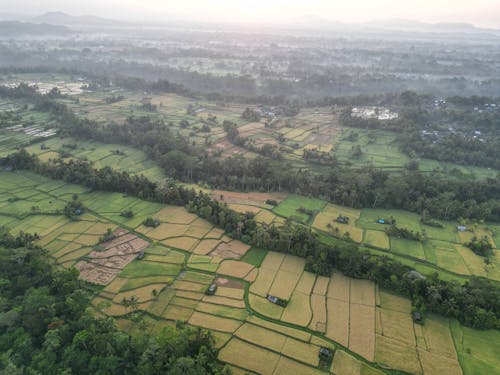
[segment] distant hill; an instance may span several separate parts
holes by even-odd
[[[56,25],[65,25],[70,26],[74,25],[99,26],[111,26],[124,25],[125,23],[119,21],[103,18],[96,16],[87,15],[81,16],[75,16],[71,15],[61,12],[49,12],[42,15],[32,18],[30,22],[41,23],[46,23]]]
[[[388,30],[412,32],[443,33],[462,33],[499,32],[499,30],[480,28],[468,23],[429,23],[412,20],[397,19],[377,20],[360,23],[347,23],[331,20],[316,16],[304,16],[290,20],[287,24],[295,27],[320,30],[347,30],[351,31],[370,30]]]
[[[405,31],[437,32],[481,32],[486,30],[467,23],[429,23],[411,20],[393,19],[388,20],[378,20],[364,23],[363,25],[374,28],[383,29],[389,29]]]
[[[65,26],[55,25],[51,25],[44,23],[40,24],[23,22],[13,21],[0,21],[0,35],[10,37],[16,36],[31,35],[56,35],[67,34],[71,32],[71,30]]]

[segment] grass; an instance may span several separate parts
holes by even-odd
[[[500,343],[500,331],[494,330],[480,331],[461,326],[457,321],[453,320],[450,325],[453,337],[458,354],[460,363],[465,375],[486,374],[493,374],[498,372],[498,358],[500,358],[500,346],[493,343]]]
[[[384,231],[378,230],[367,229],[364,233],[364,237],[363,242],[369,245],[388,250],[390,249],[390,241],[388,236]]]
[[[325,201],[314,198],[310,198],[297,195],[290,195],[276,207],[272,210],[277,214],[288,218],[292,217],[296,218],[300,222],[306,223],[313,218],[314,215],[309,215],[305,213],[297,211],[301,208],[315,212],[318,212],[322,210],[326,204]]]
[[[253,247],[252,248],[248,250],[244,256],[240,259],[243,261],[257,267],[260,267],[263,261],[267,254],[267,250]]]
[[[417,241],[391,237],[390,241],[391,247],[391,251],[410,256],[414,258],[425,260],[426,258],[423,246],[421,242]]]

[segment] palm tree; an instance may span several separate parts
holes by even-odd
[[[134,295],[132,296],[131,296],[129,300],[129,304],[132,309],[133,310],[137,310],[139,306],[139,302],[138,298]]]

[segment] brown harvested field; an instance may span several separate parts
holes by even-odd
[[[328,298],[332,298],[343,301],[350,302],[350,278],[338,273],[334,273],[330,279],[328,290],[328,295],[327,293]]]
[[[370,361],[373,361],[375,352],[375,307],[371,306],[356,304],[350,304],[350,319],[349,342],[349,349]]]
[[[402,345],[401,341],[395,340],[384,336],[376,335],[375,361],[391,368],[405,371],[414,374],[421,374],[421,369],[416,350],[414,346],[413,347]]]
[[[261,265],[261,268],[265,268],[270,269],[276,271],[278,270],[285,257],[285,254],[276,252],[268,252]]]
[[[350,284],[350,302],[353,303],[366,305],[371,306],[375,306],[375,285],[372,281],[359,279],[351,279]]]
[[[221,290],[230,289],[244,289],[245,285],[241,282],[233,279],[229,279],[221,277],[219,277],[215,279],[215,283],[222,288],[219,288],[218,291],[219,293]]]
[[[179,321],[183,321],[184,322],[188,321],[193,313],[193,310],[191,309],[179,306],[172,305],[168,305],[162,314],[162,317],[169,320]]]
[[[402,344],[414,347],[416,345],[413,326],[413,321],[410,313],[404,313],[397,311],[389,310],[382,308],[381,311],[381,326],[383,336],[398,340]]]
[[[153,216],[154,218],[160,220],[158,221],[176,224],[184,224],[184,225],[192,223],[197,217],[197,216],[186,211],[183,207],[173,206],[167,206],[161,210]]]
[[[239,259],[250,249],[250,246],[240,241],[236,240],[233,240],[227,243],[222,243],[217,246],[215,250],[210,253],[211,256],[217,256],[224,259],[228,258]]]
[[[127,235],[128,240],[113,246],[107,246],[105,251],[92,251],[89,255],[89,257],[94,258],[106,258],[116,256],[126,256],[132,254],[136,254],[145,249],[149,246],[148,242],[142,239],[135,236],[131,237]]]
[[[191,316],[188,322],[189,324],[212,330],[230,333],[234,332],[241,326],[241,322],[236,320],[218,317],[213,315],[203,313],[195,311]]]
[[[250,292],[254,293],[263,297],[266,297],[276,275],[276,270],[261,267],[258,271],[258,275],[256,279],[250,286]]]
[[[326,296],[322,295],[313,294],[310,296],[311,300],[312,315],[313,314],[311,322],[309,326],[310,329],[323,333],[326,331],[327,314],[326,309]]]
[[[218,359],[223,362],[232,364],[242,368],[250,370],[262,375],[272,375],[278,363],[280,356],[273,352],[242,341],[238,339],[234,338],[219,352]]]
[[[117,269],[111,269],[90,263],[82,260],[78,262],[75,266],[80,272],[80,278],[91,283],[102,285],[106,285],[110,283],[121,271]]]
[[[201,299],[205,302],[221,305],[238,308],[244,308],[246,303],[242,300],[237,299],[218,296],[214,295],[215,296],[208,296],[206,295]]]
[[[259,207],[247,205],[239,204],[228,204],[229,208],[237,212],[242,213],[250,212],[256,214],[258,214],[261,210],[261,208]]]
[[[216,291],[215,295],[229,298],[242,300],[244,296],[244,289],[242,289],[223,287],[219,286]]]
[[[314,294],[322,295],[326,295],[328,290],[328,286],[330,281],[330,277],[321,276],[317,276],[313,291]]]
[[[100,265],[109,268],[117,269],[121,270],[124,268],[137,257],[136,254],[131,254],[129,255],[113,256],[105,258],[95,258],[90,260],[91,263]]]
[[[268,207],[265,202],[269,199],[275,200],[279,203],[287,197],[287,194],[283,193],[257,193],[259,192],[242,193],[226,191],[218,190],[214,190],[211,194],[211,198],[230,204],[239,204],[255,206],[264,207]],[[224,197],[221,201],[221,194]]]
[[[324,375],[324,372],[319,370],[302,364],[285,357],[281,356],[279,360],[278,364],[273,374],[274,375],[291,375],[295,374],[306,375]]]
[[[462,375],[462,369],[457,359],[445,357],[434,353],[419,349],[418,353],[423,370],[424,374],[454,375]]]
[[[349,332],[349,303],[347,302],[330,298],[327,298],[327,324],[326,337],[338,342],[344,346],[348,348]]]
[[[282,350],[282,354],[301,362],[305,363],[312,366],[317,367],[319,364],[319,346],[314,345],[293,339],[288,337]]]
[[[361,362],[352,356],[341,350],[336,350],[333,361],[330,370],[334,375],[362,375],[362,366]]]
[[[270,302],[265,298],[250,293],[248,297],[250,307],[259,313],[270,318],[278,320],[280,319],[283,312],[284,308]]]
[[[294,273],[280,269],[277,274],[269,290],[269,294],[280,298],[285,300],[289,300],[294,289],[298,281],[302,274]]]
[[[194,254],[206,255],[212,251],[214,249],[220,244],[220,241],[215,239],[206,239],[200,241],[193,251]]]
[[[312,313],[310,303],[310,296],[311,295],[299,292],[296,290],[292,295],[288,304],[284,310],[282,315],[281,320],[285,322],[295,324],[300,326],[307,327],[310,322],[312,317]]]
[[[242,339],[242,340],[250,342],[260,346],[264,346],[276,352],[281,352],[286,341],[287,337],[284,335],[262,327],[247,323],[245,323],[236,331],[234,335]]]
[[[425,319],[425,324],[421,326],[425,339],[427,350],[435,354],[437,354],[454,359],[457,359],[457,355],[448,320],[439,316],[431,315]]]
[[[315,283],[316,277],[316,275],[310,272],[308,272],[304,271],[299,281],[296,286],[296,291],[310,295]]]
[[[297,339],[305,342],[309,342],[311,338],[311,334],[308,333],[301,330],[296,329],[279,324],[273,323],[255,316],[249,316],[246,320],[251,323],[283,334]]]
[[[114,232],[114,233],[119,236],[110,241],[104,242],[99,245],[105,249],[108,249],[113,248],[121,244],[126,243],[138,237],[135,234],[131,233],[126,233],[119,235],[119,234],[124,232],[120,229],[119,229]]]
[[[157,298],[153,294],[153,290],[156,290],[156,292],[160,292],[167,284],[152,284],[143,287],[127,291],[128,292],[122,292],[118,294],[113,298],[113,302],[116,303],[121,304],[124,298],[129,298],[133,296],[137,297],[140,303],[148,301]]]
[[[255,268],[251,265],[241,261],[227,260],[222,262],[217,270],[218,274],[226,275],[238,278],[243,278],[247,275]]]
[[[290,255],[286,255],[283,260],[280,266],[280,270],[281,270],[293,273],[302,274],[305,264],[305,259]]]
[[[200,240],[190,237],[178,237],[176,238],[172,238],[162,241],[162,243],[168,246],[179,249],[187,251],[191,251],[197,244]]]

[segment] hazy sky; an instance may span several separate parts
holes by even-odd
[[[358,22],[379,19],[402,18],[433,22],[467,22],[482,26],[500,28],[500,0],[253,0],[249,1],[235,0],[17,0],[0,0],[0,11],[11,13],[39,13],[58,10],[78,15],[85,14],[93,14],[108,17],[134,19],[148,18],[156,20],[169,16],[183,19],[240,21],[257,22],[279,21],[309,15],[322,17],[327,19],[351,22]]]

